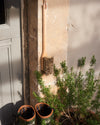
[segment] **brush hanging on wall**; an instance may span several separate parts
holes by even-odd
[[[54,60],[53,57],[48,57],[46,53],[46,13],[47,5],[46,0],[43,0],[42,13],[42,49],[41,60],[40,64],[41,62],[41,72],[47,75],[54,73],[53,72],[53,64]]]

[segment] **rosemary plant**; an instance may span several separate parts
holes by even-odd
[[[41,88],[41,92],[44,96],[42,99],[37,93],[33,92],[33,94],[37,99],[40,102],[44,102],[50,105],[55,111],[54,113],[55,119],[59,119],[62,115],[65,116],[65,119],[60,122],[60,119],[58,123],[63,125],[63,124],[66,120],[70,120],[72,125],[100,125],[100,84],[100,77],[95,75],[95,67],[96,61],[95,56],[92,56],[91,60],[90,61],[90,66],[88,70],[84,73],[82,72],[83,68],[85,65],[86,61],[86,57],[82,57],[82,58],[78,60],[78,65],[79,69],[78,72],[74,71],[74,67],[68,68],[65,61],[61,62],[60,66],[62,67],[58,69],[55,65],[54,68],[54,75],[56,79],[56,85],[58,88],[57,94],[55,96],[54,94],[50,92],[50,86],[48,87],[45,86],[43,81],[42,76],[40,72],[36,71],[36,75],[38,83],[39,84]],[[51,123],[54,125],[58,124],[56,120],[55,120]],[[91,113],[91,111],[95,112],[95,114]]]

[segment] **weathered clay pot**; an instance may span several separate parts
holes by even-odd
[[[37,120],[37,125],[40,125],[45,122],[46,125],[50,125],[51,123],[52,118],[53,120],[53,110],[48,104],[44,103],[37,103],[35,106],[35,110],[37,115],[37,119],[36,122]]]
[[[17,113],[18,115],[18,125],[35,125],[36,112],[35,112],[34,108],[30,105],[24,105],[20,107]]]

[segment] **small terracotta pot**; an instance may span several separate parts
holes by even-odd
[[[51,121],[53,118],[53,113],[54,111],[53,110],[48,104],[44,103],[40,102],[42,103],[38,103],[35,105],[35,109],[37,116],[37,125],[41,125],[43,121],[44,123],[45,121],[46,125],[50,125]]]
[[[35,125],[36,112],[35,112],[34,108],[30,105],[24,105],[20,107],[17,113],[18,115],[18,124],[21,125],[31,125],[29,124]]]

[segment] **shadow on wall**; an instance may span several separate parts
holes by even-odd
[[[100,2],[100,0],[71,0],[71,4],[87,4],[91,3]]]
[[[100,43],[98,40],[97,42],[95,38],[91,40],[93,41],[92,42],[85,44],[77,48],[73,48],[69,47],[68,50],[68,66],[74,66],[75,65],[76,67],[77,63],[77,60],[82,57],[85,57],[86,55],[87,59],[87,60],[91,60],[89,59],[93,56],[91,55],[95,55],[96,59],[97,59],[96,70],[99,70],[100,68],[100,58],[99,60],[100,56]],[[95,45],[94,43],[95,41]]]
[[[100,8],[98,2],[100,2],[100,0],[85,0],[79,1],[81,0],[74,0],[76,1],[71,0],[70,3],[70,17],[72,18],[71,31],[69,27],[69,35],[68,56],[67,54],[68,60],[68,66],[76,66],[77,62],[78,59],[85,56],[87,57],[87,61],[89,61],[93,54],[96,58],[97,59],[96,70],[98,73],[100,70],[100,37],[100,22],[99,24],[100,18]],[[85,7],[83,3],[87,4],[85,5]],[[93,6],[95,8],[92,10]],[[76,27],[73,26],[75,25]],[[95,3],[97,4],[94,4]],[[83,11],[84,10],[86,11]],[[69,22],[70,24],[70,21]]]
[[[0,109],[0,118],[1,124],[0,125],[14,125],[14,124],[16,120],[17,115],[17,111],[19,108],[23,103],[24,102],[20,101],[18,102],[14,105],[13,103],[10,103],[6,105],[1,108]]]
[[[53,2],[49,2],[49,7],[51,8],[53,8],[56,7],[54,8],[58,7],[56,8],[61,7],[67,5],[68,1],[70,2],[70,0],[54,0]],[[100,0],[72,0],[71,4],[87,4],[93,2],[93,3],[98,2],[100,2]],[[47,2],[49,1],[51,0],[47,0]],[[59,3],[60,3],[60,4],[59,5]]]

